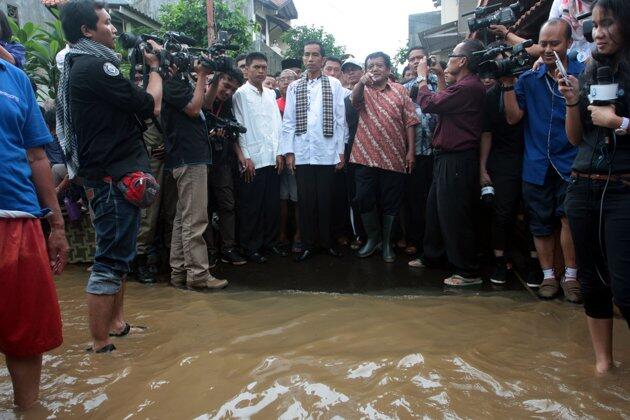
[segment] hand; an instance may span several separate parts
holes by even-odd
[[[369,72],[367,72],[361,77],[360,82],[361,83],[366,86],[372,86],[374,82],[373,75]]]
[[[491,185],[492,183],[492,181],[488,173],[485,169],[481,169],[480,172],[480,186]]]
[[[506,38],[509,32],[507,28],[503,25],[490,25],[488,29],[489,29],[491,33],[502,38]]]
[[[146,60],[146,62],[150,67],[154,67],[159,66],[160,62],[158,57],[159,53],[162,49],[162,47],[153,40],[148,40],[147,43],[151,45],[153,50],[151,53],[144,51],[144,56]]]
[[[58,228],[52,228],[52,229],[47,241],[47,246],[50,264],[52,270],[55,275],[60,275],[63,271],[67,263],[67,255],[69,247],[63,227]]]
[[[254,176],[255,176],[255,166],[252,160],[248,158],[245,161],[244,170],[245,168],[244,174],[244,178],[246,183],[247,182],[248,183],[252,181]]]
[[[296,167],[295,166],[295,156],[293,153],[289,153],[285,155],[286,162],[286,166],[289,170],[291,174],[294,174],[295,172]]]
[[[276,163],[275,168],[276,168],[278,172],[276,173],[281,174],[284,169],[285,165],[285,160],[283,156],[281,155],[277,155],[276,158]]]
[[[166,153],[164,144],[156,147],[151,150],[151,156],[156,159],[161,161],[164,160]]]
[[[204,84],[208,83],[207,82],[207,76],[212,73],[212,69],[209,68],[203,65],[201,60],[197,60],[195,64],[194,70],[197,75],[198,79],[203,80]]]
[[[225,129],[215,129],[217,128],[210,130],[209,135],[213,137],[221,138],[225,138]]]
[[[407,171],[407,173],[411,173],[415,166],[415,155],[413,150],[411,150],[406,154],[405,163],[405,167]]]
[[[540,67],[543,63],[544,64],[542,57],[539,57],[533,65],[532,68],[535,71],[537,71]]]
[[[506,77],[502,77],[499,79],[501,84],[504,86],[514,86],[516,83],[517,79],[514,77],[508,76],[504,76]]]
[[[579,95],[580,86],[579,85],[579,81],[576,77],[569,75],[568,77],[568,81],[563,77],[557,69],[555,74],[558,84],[558,88],[560,92],[565,98],[568,105],[574,105],[580,100]]]
[[[337,172],[343,170],[343,169],[345,165],[345,159],[344,154],[339,154],[340,160],[340,162],[335,165],[335,171]]]
[[[592,105],[587,107],[591,113],[591,117],[594,125],[600,127],[608,128],[613,129],[617,129],[621,124],[622,118],[616,115],[615,107],[613,105],[601,106],[594,106]]]
[[[426,78],[428,77],[428,70],[429,70],[427,58],[423,57],[418,63],[416,69],[418,76],[422,76]],[[439,62],[438,65],[439,67]]]

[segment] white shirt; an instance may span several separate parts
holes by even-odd
[[[345,106],[344,102],[345,94],[340,82],[336,78],[329,77],[333,100],[333,135],[330,139],[323,136],[323,106],[321,77],[313,80],[308,80],[307,89],[308,104],[307,121],[307,132],[301,135],[296,135],[296,93],[299,80],[291,83],[288,88],[283,123],[283,131],[280,150],[282,154],[294,153],[296,165],[308,164],[313,165],[334,165],[340,162],[339,154],[344,154],[345,122]]]
[[[239,143],[245,159],[251,159],[256,169],[276,165],[276,156],[280,155],[279,146],[282,133],[282,118],[277,104],[275,91],[263,87],[262,95],[255,86],[247,82],[235,92],[232,99],[234,114],[238,122],[247,128],[247,133],[240,135]]]
[[[576,59],[583,64],[591,55],[592,44],[585,40],[583,32],[582,23],[577,24],[577,16],[569,16],[570,11],[563,8],[563,0],[554,0],[554,1],[550,10],[549,19],[558,18],[564,18],[572,27],[572,36],[573,42],[567,52],[576,54]],[[586,12],[587,5],[584,4]]]

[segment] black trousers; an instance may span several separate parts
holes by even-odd
[[[605,182],[580,178],[577,178],[568,187],[565,206],[573,238],[579,270],[578,275],[584,300],[586,314],[591,318],[606,319],[613,317],[613,299],[630,327],[630,242],[630,186],[616,181],[610,182],[605,194],[600,221],[600,208]]]
[[[263,246],[270,247],[275,245],[278,237],[280,214],[280,178],[274,165],[256,169],[252,182],[248,183],[241,177],[239,181],[240,192],[239,197],[239,232],[240,244],[247,255],[251,254],[260,250]]]
[[[508,243],[508,239],[513,238],[517,214],[522,196],[522,180],[521,167],[515,164],[514,170],[489,170],[495,193],[491,223],[491,229],[492,247],[496,250],[506,250]]]
[[[346,163],[346,173],[347,195],[347,199],[350,207],[351,213],[353,231],[355,238],[359,238],[365,240],[367,236],[360,216],[360,212],[358,207],[354,200],[356,193],[356,179],[355,172],[358,165],[353,163]]]
[[[440,153],[435,156],[433,180],[429,193],[427,203],[427,218],[426,229],[423,246],[424,256],[432,261],[446,256],[448,260],[456,269],[456,273],[464,277],[473,277],[479,275],[479,269],[476,257],[476,242],[475,215],[479,199],[479,169],[478,150],[475,149],[461,152]]]
[[[383,215],[392,216],[397,216],[402,203],[404,188],[404,180],[405,174],[373,167],[369,167],[362,165],[357,165],[355,169],[356,191],[356,195],[354,200],[358,209],[361,214],[369,212],[375,209],[378,203],[382,211]]]
[[[333,238],[339,238],[343,236],[350,236],[352,232],[352,229],[350,221],[350,208],[348,200],[347,181],[348,174],[344,166],[343,170],[335,172],[333,176],[332,219],[332,232]]]
[[[306,249],[313,249],[317,238],[321,247],[328,248],[332,247],[331,234],[331,223],[333,180],[335,165],[296,165],[296,178],[298,193],[299,220],[302,238]]]
[[[405,216],[406,238],[409,243],[421,247],[424,236],[426,223],[426,204],[433,177],[434,156],[417,155],[414,170],[406,177],[405,186],[404,206],[406,211]]]

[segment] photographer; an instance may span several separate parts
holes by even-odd
[[[438,92],[431,92],[427,84],[429,68],[426,57],[419,61],[417,68],[419,87],[417,101],[423,112],[435,114],[440,116],[433,138],[433,145],[435,157],[433,178],[427,201],[427,224],[424,240],[423,257],[413,266],[420,267],[445,255],[457,271],[443,282],[450,286],[467,286],[481,283],[476,255],[476,238],[474,226],[474,214],[478,199],[479,153],[479,144],[482,131],[485,94],[485,89],[477,74],[477,65],[473,52],[484,50],[481,41],[468,39],[457,45],[449,57],[445,73],[447,88]]]
[[[177,184],[178,196],[177,208],[173,226],[170,255],[171,275],[170,283],[176,287],[186,286],[191,289],[219,289],[227,286],[227,281],[214,278],[210,272],[207,245],[203,236],[208,226],[208,167],[211,163],[211,153],[205,121],[202,112],[202,106],[208,107],[212,103],[211,92],[205,93],[206,79],[211,70],[200,62],[196,62],[194,69],[197,79],[193,90],[187,74],[181,73],[176,67],[172,68],[173,76],[164,83],[164,109],[162,113],[162,121],[166,139],[166,156],[165,170],[171,170]]]
[[[580,280],[592,343],[595,351],[597,372],[602,373],[613,368],[612,342],[613,324],[613,301],[617,306],[630,326],[630,282],[627,277],[630,269],[630,141],[628,130],[630,111],[630,33],[627,26],[630,21],[630,4],[624,0],[597,0],[593,7],[594,38],[598,49],[579,82],[574,76],[559,81],[560,90],[566,99],[566,129],[569,141],[579,148],[573,165],[572,182],[567,191],[566,210],[576,246],[576,254],[580,269]],[[609,104],[591,104],[588,95],[593,85],[605,85],[599,76],[608,70],[611,77],[608,83],[615,81],[626,94]]]
[[[116,31],[102,2],[83,0],[67,3],[61,10],[61,22],[66,38],[72,45],[66,57],[60,80],[57,109],[63,141],[62,146],[66,155],[70,177],[81,176],[93,212],[97,246],[92,270],[86,287],[90,329],[93,340],[91,350],[100,353],[116,350],[109,335],[121,336],[130,333],[130,327],[123,318],[124,281],[136,252],[136,241],[140,218],[140,206],[145,206],[155,200],[159,187],[152,176],[147,153],[143,144],[139,120],[159,115],[162,101],[162,79],[156,69],[160,62],[154,54],[145,54],[145,59],[152,69],[146,91],[140,90],[122,75],[119,68],[120,60],[114,50]],[[155,51],[160,48],[153,42]]]
[[[583,68],[580,63],[567,57],[567,51],[571,43],[571,27],[562,19],[552,19],[545,23],[540,31],[539,42],[544,49],[542,57],[544,64],[536,70],[531,70],[522,74],[514,86],[514,79],[503,79],[506,120],[513,125],[523,120],[525,145],[522,194],[529,220],[529,224],[543,275],[538,294],[544,298],[552,298],[558,294],[561,287],[567,300],[574,303],[581,301],[573,243],[563,203],[570,176],[570,168],[577,151],[568,141],[565,129],[565,100],[559,92],[553,73],[556,69],[556,53],[569,74],[577,76]],[[554,258],[560,251],[556,249],[556,234],[559,223],[561,249],[566,267],[559,283],[554,268]],[[530,283],[529,287],[536,287],[536,283]]]

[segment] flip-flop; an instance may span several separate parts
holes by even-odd
[[[408,264],[410,267],[419,268],[426,268],[426,265],[422,259],[418,258],[409,261]]]
[[[86,351],[89,352],[93,352],[97,354],[100,354],[112,352],[112,351],[116,350],[116,348],[113,343],[112,345],[111,343],[107,345],[95,351],[94,351],[92,347],[87,348]]]
[[[464,287],[468,286],[479,285],[483,283],[482,279],[477,277],[475,278],[464,278],[463,276],[455,274],[449,277],[444,280],[444,284],[449,286],[458,287]]]
[[[121,337],[125,336],[129,334],[132,328],[134,328],[142,330],[146,330],[148,328],[144,326],[135,326],[128,324],[130,323],[125,323],[125,326],[123,330],[119,333],[109,333],[110,338],[111,337]]]

